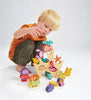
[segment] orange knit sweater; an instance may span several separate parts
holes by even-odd
[[[34,38],[32,35],[28,34],[19,39],[13,38],[13,40],[12,40],[10,48],[8,57],[12,60],[14,55],[15,49],[19,44],[28,39],[35,41],[40,41],[41,40],[46,41],[47,40],[46,36],[41,37],[37,38]],[[19,29],[30,27],[32,27],[36,25],[34,24],[26,24],[24,25]]]

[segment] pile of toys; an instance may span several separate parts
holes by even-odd
[[[60,86],[64,86],[64,82],[65,76],[70,76],[72,68],[68,68],[68,66],[63,74],[62,70],[61,72],[60,69],[62,66],[64,61],[59,59],[61,59],[61,57],[57,57],[59,56],[57,54],[55,59],[54,56],[54,51],[52,46],[51,46],[53,43],[51,40],[49,41],[43,41],[43,50],[41,50],[37,48],[36,51],[37,53],[38,51],[38,55],[36,55],[36,57],[31,60],[33,60],[33,64],[35,69],[37,73],[35,76],[35,74],[30,76],[28,75],[32,73],[26,68],[22,69],[20,73],[20,77],[22,82],[26,82],[28,80],[30,81],[29,85],[28,83],[29,87],[36,87],[40,84],[40,80],[42,72],[46,71],[45,72],[45,74],[49,80],[53,79],[51,78],[53,77],[57,78],[57,81],[50,81],[49,84],[46,88],[46,91],[49,92],[53,90],[54,88],[55,87],[59,85]],[[44,58],[44,53],[46,54],[48,58]]]

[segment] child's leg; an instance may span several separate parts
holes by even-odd
[[[26,40],[24,41],[16,47],[13,59],[13,62],[21,66],[17,66],[16,70],[18,71],[18,68],[20,71],[20,67],[22,69],[25,65],[31,61],[33,57],[33,50],[35,49],[35,45],[33,41],[31,40]]]

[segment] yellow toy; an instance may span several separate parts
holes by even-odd
[[[65,74],[61,71],[60,70],[58,77],[59,78],[65,79]]]
[[[54,85],[54,87],[57,87],[58,85],[59,84],[55,81],[51,81],[48,83]]]
[[[66,76],[70,76],[72,68],[70,68],[66,67],[66,68],[65,72],[64,72]]]
[[[32,58],[33,62],[37,64],[38,62],[39,64],[39,60],[36,58]]]

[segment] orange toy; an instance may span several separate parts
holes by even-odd
[[[31,81],[29,82],[35,81],[39,79],[39,75],[34,75],[36,74],[32,75],[31,75],[29,79]]]
[[[56,58],[53,59],[57,60],[54,62],[58,62],[58,61],[61,62],[60,60],[61,58],[62,57],[58,57],[56,54]]]

